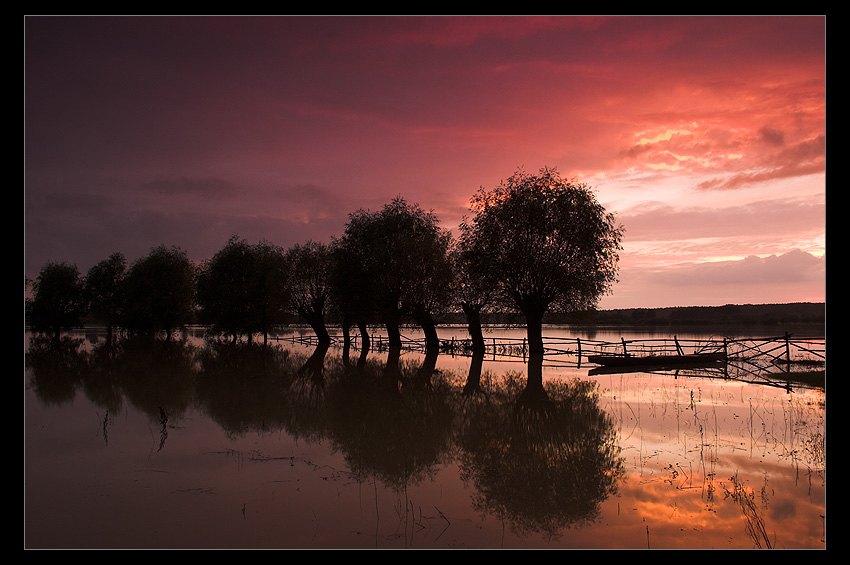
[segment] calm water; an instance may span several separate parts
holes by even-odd
[[[387,386],[387,354],[374,351],[360,370],[343,364],[340,349],[330,348],[316,371],[307,346],[205,348],[202,339],[192,338],[180,346],[132,342],[111,359],[101,355],[93,338],[62,354],[33,347],[25,368],[25,548],[356,548],[371,549],[520,548],[666,549],[677,548],[825,548],[825,396],[822,390],[780,387],[690,372],[595,374],[569,357],[544,365],[544,378],[553,401],[547,411],[518,411],[514,403],[528,370],[522,361],[484,357],[479,394],[463,395],[472,359],[439,354],[433,371],[422,374],[423,355],[405,352],[397,365],[405,386]],[[575,335],[561,328],[548,331],[612,341],[639,337],[617,331]]]

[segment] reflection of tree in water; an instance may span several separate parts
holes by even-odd
[[[180,416],[191,406],[194,396],[194,349],[184,341],[162,340],[151,337],[133,337],[102,345],[94,345],[89,352],[81,348],[83,339],[64,339],[60,342],[49,342],[38,336],[32,336],[25,357],[25,362],[31,373],[29,384],[38,399],[46,404],[71,402],[80,389],[96,405],[105,408],[107,413],[119,411],[125,399],[160,426],[162,439],[166,438],[168,421]],[[104,436],[108,425],[108,415],[104,420]]]
[[[470,367],[463,390],[463,395],[474,395],[482,392],[481,383],[482,372],[484,356],[484,351],[477,350],[472,353]]]
[[[254,343],[208,340],[206,346],[198,355],[200,371],[197,377],[196,394],[200,407],[230,435],[239,436],[249,432],[265,432],[279,430],[286,418],[290,384],[300,363],[299,359],[288,350],[259,343]]]
[[[430,386],[404,386],[423,380],[421,368],[398,362],[398,358],[391,356],[388,375],[386,364],[371,363],[344,378],[335,379],[327,389],[329,437],[335,449],[343,453],[351,471],[364,477],[372,476],[390,488],[400,490],[429,478],[436,472],[450,450],[451,430],[454,415],[446,399],[446,391],[432,382]]]
[[[84,394],[94,405],[104,407],[108,412],[116,413],[121,409],[124,399],[124,395],[120,385],[118,376],[121,370],[120,353],[122,348],[110,337],[107,341],[93,344],[88,357],[88,369],[82,383]]]
[[[194,402],[229,434],[264,433],[282,430],[296,439],[319,442],[326,441],[345,457],[350,472],[363,478],[372,478],[399,492],[434,476],[451,457],[458,457],[463,479],[477,487],[473,502],[480,511],[496,515],[521,533],[541,532],[554,537],[562,528],[589,523],[597,517],[600,503],[614,492],[623,470],[615,447],[613,426],[599,406],[592,383],[579,381],[547,386],[547,402],[521,403],[526,381],[522,374],[481,374],[480,358],[473,358],[465,384],[436,369],[434,354],[414,363],[401,359],[398,351],[389,351],[384,362],[372,359],[355,367],[327,354],[324,348],[306,356],[275,345],[210,340],[200,349],[186,343],[145,338],[130,338],[119,341],[109,352],[94,348],[88,356],[70,342],[64,347],[33,342],[26,356],[33,390],[43,402],[68,402],[82,385],[90,398],[98,398],[112,412],[120,395],[163,428],[161,439],[166,439],[168,426]]]
[[[167,418],[173,419],[185,413],[192,404],[194,396],[194,349],[187,341],[165,340],[140,336],[128,338],[122,341],[117,359],[115,375],[126,399],[134,406],[154,421],[162,422],[164,412]]]
[[[30,377],[27,384],[32,390],[40,401],[48,405],[59,405],[72,402],[76,395],[77,389],[83,380],[88,368],[86,355],[80,348],[83,340],[67,338],[56,340],[51,337],[35,335],[30,338],[28,350],[25,354],[25,365],[30,371]]]
[[[522,394],[524,386],[521,374],[508,374],[497,390],[493,390],[487,402],[479,401],[480,396],[467,399],[463,428],[458,433],[459,454],[462,479],[475,485],[474,504],[480,511],[494,515],[508,523],[519,535],[538,532],[554,538],[564,528],[590,524],[598,517],[600,504],[617,491],[617,485],[625,470],[616,443],[615,429],[607,414],[599,408],[595,383],[587,381],[556,382],[547,384],[548,402],[531,407],[514,401]]]
[[[341,365],[336,362],[330,364],[332,369],[326,373],[326,367],[328,348],[328,344],[320,344],[306,360],[301,363],[288,389],[285,428],[290,435],[298,439],[318,442],[324,439],[327,433],[327,413],[326,406],[327,382],[335,378],[334,371]]]

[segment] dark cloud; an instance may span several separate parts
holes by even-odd
[[[761,140],[771,145],[778,146],[783,145],[784,141],[784,132],[765,126],[759,130],[758,134],[759,133]]]
[[[153,180],[142,184],[139,188],[142,192],[151,192],[169,196],[187,195],[205,198],[219,198],[223,196],[231,196],[236,193],[234,186],[230,183],[221,179],[211,178],[202,179],[180,178],[179,179]]]

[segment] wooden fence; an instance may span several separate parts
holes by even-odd
[[[797,337],[786,332],[783,336],[768,337],[736,338],[683,339],[677,337],[621,340],[617,342],[600,341],[576,337],[544,337],[545,359],[550,362],[560,360],[580,364],[590,355],[612,354],[637,356],[658,355],[679,355],[695,353],[724,353],[729,362],[750,363],[756,366],[787,364],[823,364],[826,358],[824,337]],[[494,337],[485,339],[485,356],[495,359],[506,358],[510,359],[527,358],[528,348],[525,338]],[[453,355],[471,356],[471,341],[467,339],[441,339],[441,352]],[[289,336],[279,336],[273,339],[314,347],[318,342],[314,335],[306,333]],[[425,351],[425,339],[402,336],[402,349],[416,351]],[[375,351],[385,351],[389,346],[386,336],[378,334],[370,337],[370,348]],[[360,343],[356,331],[352,336],[351,345],[354,349],[359,349]],[[342,336],[331,336],[332,343],[341,345]]]

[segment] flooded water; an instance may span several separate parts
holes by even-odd
[[[271,347],[220,345],[212,349],[196,337],[177,344],[133,340],[108,356],[94,338],[60,351],[32,343],[25,334],[25,548],[536,549],[825,548],[825,391],[686,371],[598,374],[575,358],[547,359],[543,372],[551,403],[537,410],[516,407],[527,371],[524,360],[484,356],[476,393],[467,395],[472,358],[442,353],[435,359],[404,351],[397,364],[376,350],[359,366],[355,350],[345,364],[341,349],[332,347],[317,361],[310,347],[283,343]],[[581,336],[617,342],[625,335],[621,330]]]

